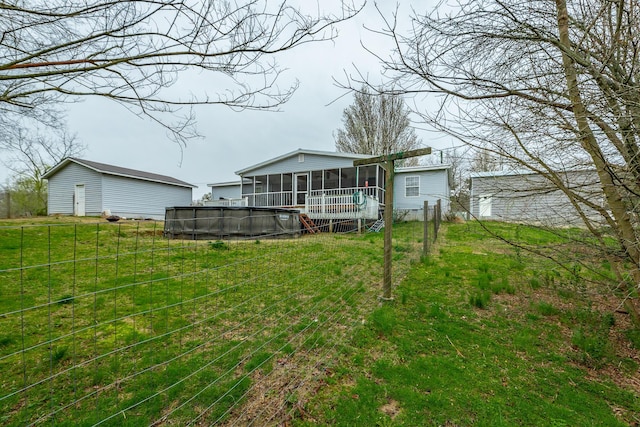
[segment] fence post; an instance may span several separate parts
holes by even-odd
[[[428,201],[424,200],[423,212],[424,222],[423,227],[424,231],[423,232],[423,254],[424,256],[428,255],[429,251],[429,234],[428,227],[429,229],[428,219],[429,215],[428,214]]]
[[[441,199],[438,199],[435,206],[434,213],[434,242],[437,240],[439,228],[441,220]]]
[[[384,219],[385,223],[384,232],[384,263],[383,286],[383,294],[381,298],[386,301],[392,300],[391,290],[392,282],[392,239],[393,217],[393,196],[394,174],[394,160],[387,160],[385,164],[386,173],[385,178],[385,200]]]
[[[414,157],[431,154],[431,148],[426,148],[413,150],[364,159],[358,159],[353,162],[354,167],[378,163],[384,163],[386,172],[385,175],[385,198],[384,219],[385,223],[384,232],[384,263],[383,286],[383,295],[379,298],[383,301],[392,301],[391,289],[392,281],[392,239],[393,217],[393,195],[394,173],[395,160],[399,160]]]

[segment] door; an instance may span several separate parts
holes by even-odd
[[[480,196],[479,197],[479,215],[481,218],[484,217],[490,217],[492,214],[492,200],[490,195],[482,195]]]
[[[74,216],[85,216],[85,188],[84,184],[76,184],[74,194]]]
[[[308,194],[309,190],[309,174],[296,174],[295,177],[294,195],[294,199],[297,205],[305,205],[305,199]]]

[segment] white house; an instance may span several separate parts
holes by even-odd
[[[382,164],[375,164],[353,167],[354,160],[372,157],[368,155],[299,149],[237,171],[240,181],[207,184],[212,190],[212,205],[225,206],[241,205],[250,206],[296,208],[313,219],[339,219],[343,218],[366,219],[377,219],[384,208],[384,200],[386,172]],[[422,209],[426,199],[432,207],[439,198],[442,202],[443,211],[449,211],[450,165],[399,168],[395,169],[394,190],[394,209],[408,212],[410,218],[422,219]]]
[[[48,182],[48,215],[59,214],[81,216],[98,216],[106,212],[120,217],[162,219],[165,215],[165,208],[171,206],[189,206],[192,201],[192,189],[196,186],[168,176],[146,172],[70,157],[63,160],[43,176]]]

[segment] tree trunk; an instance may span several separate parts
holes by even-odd
[[[609,171],[609,167],[599,146],[596,138],[589,124],[587,111],[583,102],[578,82],[576,67],[572,56],[573,52],[569,34],[569,20],[566,0],[556,0],[557,16],[560,45],[562,49],[562,60],[569,98],[573,108],[573,114],[578,127],[578,136],[581,146],[590,156],[597,171],[604,194],[617,226],[617,237],[630,259],[634,264],[631,274],[636,288],[640,282],[640,252],[636,244],[638,240],[629,213]],[[636,326],[640,326],[640,316],[638,312],[636,297],[629,296],[625,301],[625,306],[630,312]]]

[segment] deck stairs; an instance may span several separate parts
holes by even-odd
[[[369,231],[379,232],[384,226],[385,224],[383,219],[378,219],[369,229]]]
[[[313,221],[308,215],[304,214],[299,214],[300,221],[309,234],[315,234],[320,232],[320,231]]]

